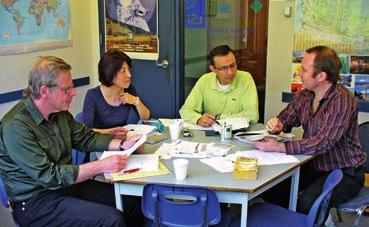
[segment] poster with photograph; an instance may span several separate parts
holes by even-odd
[[[157,60],[159,55],[158,50],[159,50],[158,35],[158,25],[157,0],[105,0],[105,44],[106,50],[113,48],[117,48],[123,51],[133,59]]]
[[[303,88],[303,86],[299,72],[300,72],[301,68],[301,64],[299,63],[293,63],[292,66],[292,70],[291,87],[291,92],[293,92],[293,93],[301,91]]]
[[[340,81],[339,79],[338,83],[343,85],[344,86],[353,93],[354,93],[355,78],[356,77],[350,74],[341,74],[340,77]]]
[[[369,56],[365,56],[351,55],[350,68],[350,73],[355,74],[369,74]]]
[[[346,54],[339,54],[339,56],[342,66],[341,72],[339,73],[344,74],[348,74],[350,69],[350,56]]]
[[[369,75],[356,75],[355,78],[355,96],[356,96],[360,99],[366,100],[369,101]]]

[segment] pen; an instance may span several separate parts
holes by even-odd
[[[134,168],[132,169],[131,169],[123,171],[123,173],[126,173],[124,174],[128,173],[132,173],[136,172],[140,170],[140,168]]]
[[[219,125],[220,126],[221,126],[220,122],[217,120],[215,120],[215,123]]]

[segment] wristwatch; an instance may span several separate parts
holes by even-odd
[[[124,145],[123,147],[124,141],[125,140],[121,140],[120,144],[119,145],[119,149],[120,151],[124,151]]]

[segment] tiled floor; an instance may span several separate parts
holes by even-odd
[[[342,213],[343,219],[344,222],[340,223],[339,224],[335,209],[332,209],[331,212],[332,217],[336,227],[352,227],[356,217],[354,214],[346,213]],[[1,204],[0,207],[0,226],[3,227],[15,227],[15,225],[12,220],[9,210],[5,209]],[[363,216],[360,223],[360,227],[365,227],[369,226],[369,216]]]

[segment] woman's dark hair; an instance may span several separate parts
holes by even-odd
[[[99,62],[98,65],[99,81],[104,85],[108,87],[112,86],[113,84],[112,82],[116,75],[119,71],[124,63],[125,63],[129,66],[130,70],[132,66],[132,61],[130,57],[123,52],[117,49],[111,49],[104,53]]]
[[[207,57],[208,62],[209,60],[210,65],[214,65],[214,58],[217,56],[225,56],[229,54],[231,51],[235,56],[235,52],[227,45],[221,45],[213,48],[209,53]]]
[[[339,57],[336,52],[332,49],[328,47],[324,46],[316,46],[306,50],[306,52],[310,54],[313,53],[315,54],[314,63],[314,75],[316,75],[321,72],[325,72],[327,75],[327,81],[329,81],[333,84],[336,84],[337,82],[340,78],[340,73],[342,66],[342,64]]]

